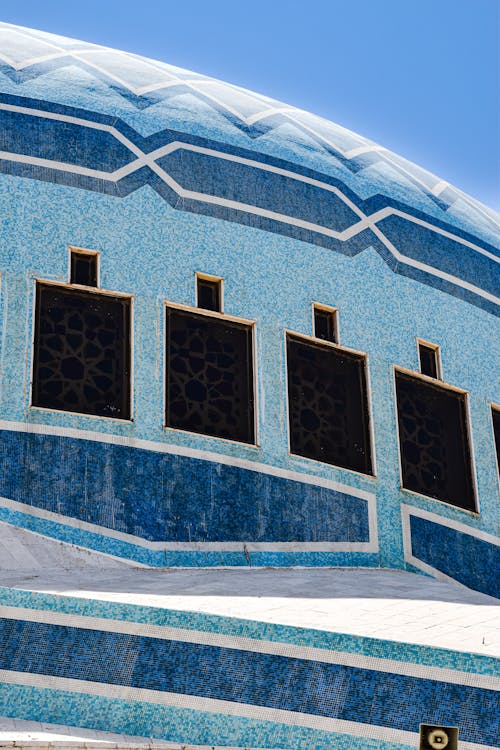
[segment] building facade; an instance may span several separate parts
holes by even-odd
[[[331,123],[219,82],[129,55],[4,27],[2,118],[2,442],[11,470],[3,470],[1,495],[15,503],[2,508],[3,518],[56,537],[151,565],[248,565],[319,565],[405,566],[404,540],[412,535],[417,559],[454,577],[477,576],[477,587],[490,591],[487,534],[499,534],[498,474],[493,428],[498,400],[498,352],[492,345],[499,276],[494,217],[482,206],[391,153]],[[417,394],[448,414],[439,425],[411,414]],[[466,547],[486,555],[484,570],[475,571],[462,559]],[[217,288],[218,301],[198,299],[204,278]],[[438,374],[418,359],[423,350],[438,360]],[[328,370],[336,372],[337,392],[328,392]],[[210,336],[231,356],[210,351]],[[194,335],[200,350],[188,355]],[[419,375],[437,375],[432,384]]]
[[[392,568],[452,579],[487,595],[499,597],[499,490],[500,404],[498,340],[499,232],[496,214],[440,179],[366,139],[318,117],[251,92],[156,61],[3,23],[0,27],[0,276],[0,522],[53,539],[147,567],[323,567]]]

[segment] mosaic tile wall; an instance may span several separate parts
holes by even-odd
[[[426,564],[430,573],[442,573],[449,577],[459,581],[466,586],[500,598],[500,579],[498,573],[500,569],[500,548],[495,537],[486,533],[475,535],[470,534],[465,526],[460,524],[443,525],[435,515],[409,511],[406,516],[409,521],[409,548],[411,552],[407,561]]]
[[[487,570],[500,536],[498,479],[489,404],[500,402],[498,364],[491,342],[498,334],[499,234],[495,214],[432,175],[375,144],[332,123],[261,96],[168,65],[52,35],[0,24],[0,199],[2,206],[0,325],[0,420],[2,459],[17,467],[1,474],[0,516],[4,521],[150,565],[355,565],[403,567],[453,576],[484,592],[498,592]],[[133,295],[133,421],[105,419],[29,407],[35,279],[68,282],[68,246],[98,250],[101,254],[101,288]],[[256,445],[246,445],[164,428],[164,302],[195,305],[194,272],[223,277],[225,313],[256,322]],[[312,302],[338,308],[341,345],[367,354],[375,477],[290,455],[286,408],[285,331],[312,335]],[[394,395],[394,365],[418,372],[417,337],[441,346],[444,381],[467,391],[479,513],[471,513],[401,489]],[[428,543],[429,530],[417,512],[432,514],[432,534],[444,544]],[[404,503],[414,509],[411,525],[400,509]],[[445,562],[442,548],[461,559]],[[482,560],[471,572],[470,558],[478,554]]]
[[[382,750],[414,748],[420,723],[456,724],[469,750],[498,746],[500,697],[497,660],[484,656],[237,619],[13,590],[0,590],[0,714],[48,722],[73,724],[191,743],[300,750],[377,747]]]
[[[336,491],[304,484],[232,466],[121,446],[57,437],[2,431],[0,435],[2,463],[0,470],[0,494],[22,503],[28,497],[34,506],[153,541],[164,539],[171,541],[222,542],[226,540],[264,542],[268,541],[369,542],[368,502],[364,499]],[[65,487],[64,495],[54,490],[55,485]],[[148,498],[148,513],[144,514],[144,498]],[[188,530],[185,525],[185,517],[193,519]]]

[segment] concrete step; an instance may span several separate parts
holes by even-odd
[[[12,525],[4,522],[0,522],[0,571],[37,571],[103,568],[101,567],[126,569],[134,566],[126,561],[118,560],[108,555],[96,552],[50,538]]]

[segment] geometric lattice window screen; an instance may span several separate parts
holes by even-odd
[[[396,384],[398,424],[403,487],[471,511],[476,509],[475,502],[470,448],[467,426],[465,394],[450,390],[436,383],[431,383],[401,372],[396,371]]]
[[[252,326],[201,314],[166,307],[166,426],[247,443],[254,443],[254,406]]]
[[[130,299],[38,283],[36,298],[34,361],[32,392],[32,404],[36,406],[93,415],[126,419],[130,419]]]
[[[293,335],[287,335],[287,350],[290,445],[291,453],[368,474],[372,473],[368,403],[366,380],[366,357]]]

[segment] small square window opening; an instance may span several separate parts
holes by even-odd
[[[500,409],[492,406],[492,415],[494,436],[498,469],[500,473]]]
[[[421,374],[437,379],[441,379],[441,373],[439,351],[439,347],[430,345],[419,341],[418,344],[418,351],[420,366],[420,370]]]
[[[222,312],[222,281],[219,279],[211,279],[197,276],[196,280],[197,288],[197,306],[204,309],[216,312]]]
[[[84,253],[75,251],[71,251],[70,278],[70,283],[90,287],[98,287],[98,257],[97,253]]]
[[[327,341],[338,344],[337,325],[337,314],[335,310],[330,310],[314,306],[314,337]]]

